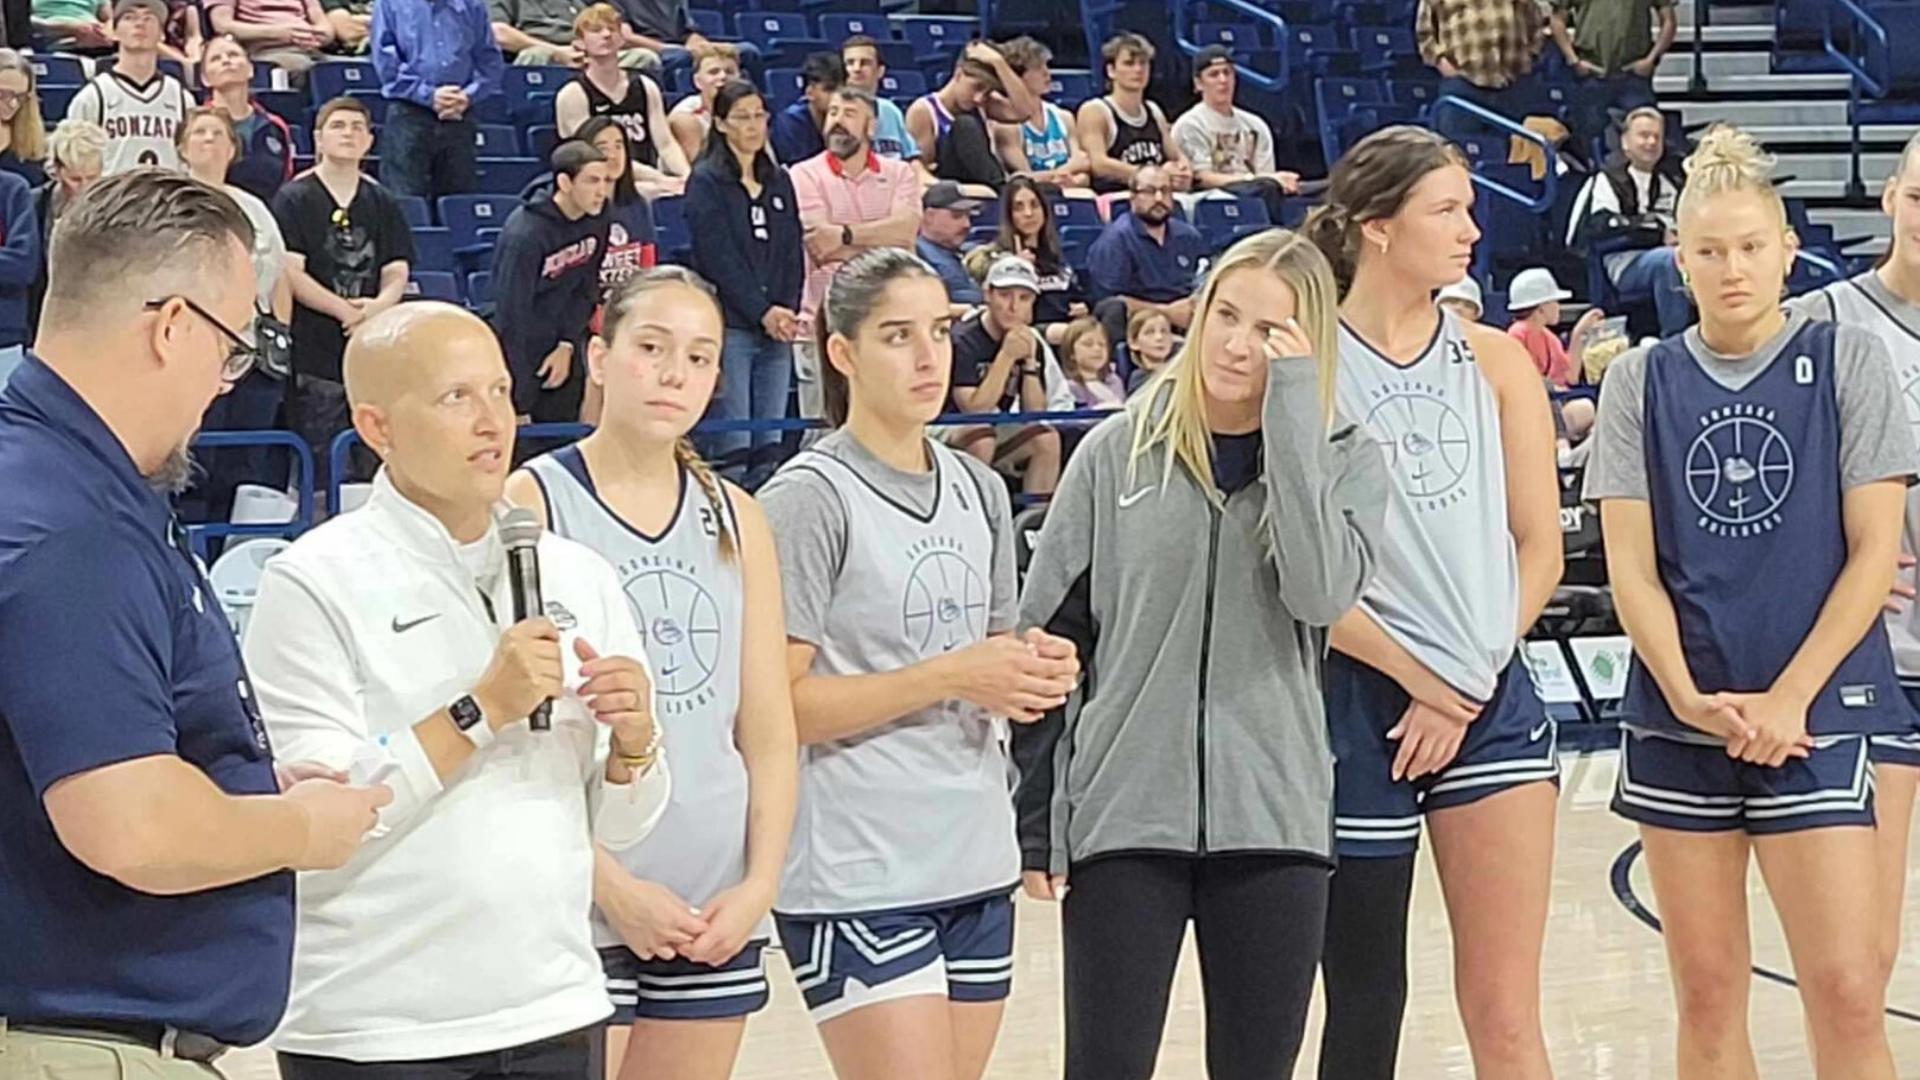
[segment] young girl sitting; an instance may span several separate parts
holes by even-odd
[[[1060,347],[1067,360],[1068,383],[1077,408],[1110,410],[1122,407],[1126,398],[1126,390],[1114,368],[1107,336],[1098,321],[1090,317],[1082,317],[1069,323],[1064,330]]]
[[[1171,323],[1162,313],[1141,309],[1130,318],[1127,330],[1127,342],[1133,367],[1127,386],[1128,394],[1135,392],[1165,365],[1173,353],[1175,343]]]

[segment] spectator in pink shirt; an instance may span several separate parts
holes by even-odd
[[[1561,302],[1571,297],[1546,268],[1529,268],[1518,273],[1510,284],[1509,309],[1512,319],[1507,333],[1523,345],[1551,391],[1564,391],[1580,380],[1585,341],[1606,315],[1597,308],[1590,308],[1575,325],[1569,337],[1573,344],[1571,355],[1553,328],[1561,321]],[[1569,438],[1577,443],[1591,427],[1594,409],[1590,401],[1583,400],[1564,403]]]
[[[919,178],[910,162],[878,155],[871,146],[877,112],[874,96],[864,88],[846,85],[834,92],[822,122],[826,151],[792,165],[790,172],[805,238],[807,268],[794,353],[803,417],[824,416],[812,323],[834,273],[847,260],[876,247],[912,248],[921,215]]]

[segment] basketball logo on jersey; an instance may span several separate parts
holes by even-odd
[[[1473,455],[1471,431],[1457,410],[1446,399],[1445,388],[1413,377],[1385,383],[1373,392],[1375,402],[1364,424],[1385,454],[1390,472],[1417,509],[1428,512],[1452,506],[1467,497],[1465,481]]]
[[[1743,403],[1715,408],[1700,417],[1700,429],[1687,451],[1685,477],[1688,494],[1699,513],[1696,524],[1713,535],[1730,538],[1745,538],[1770,532],[1784,520],[1779,512],[1791,492],[1795,468],[1791,446],[1776,425],[1777,412],[1763,406]]]
[[[1920,363],[1909,362],[1902,364],[1898,374],[1901,382],[1901,392],[1910,429],[1916,437],[1920,440]]]
[[[950,651],[974,644],[986,636],[988,590],[983,578],[966,556],[960,541],[950,537],[937,536],[920,539],[906,551],[913,561],[902,602],[903,631],[910,642],[924,654]]]
[[[721,651],[723,628],[719,608],[710,591],[699,581],[695,568],[677,558],[647,556],[631,559],[621,566],[622,584],[636,615],[663,710],[669,716],[685,714],[712,701],[716,692],[712,684]]]

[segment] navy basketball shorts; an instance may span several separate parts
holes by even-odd
[[[1617,814],[1642,825],[1689,832],[1743,831],[1750,835],[1771,835],[1824,827],[1874,825],[1874,773],[1866,735],[1818,737],[1808,758],[1790,759],[1778,769],[1755,765],[1729,757],[1722,744],[1623,730],[1620,760],[1612,807]]]
[[[776,926],[801,992],[816,1023],[823,1023],[867,1005],[916,996],[940,995],[957,1002],[998,1002],[1010,994],[1013,964],[1013,906],[1010,894],[1000,894],[929,910],[850,916],[799,917],[776,914]]]
[[[1409,707],[1411,698],[1391,677],[1337,652],[1329,655],[1325,668],[1325,700],[1335,758],[1335,823],[1337,855],[1347,858],[1406,856],[1418,849],[1423,813],[1469,804],[1502,791],[1540,781],[1558,782],[1557,728],[1537,694],[1525,663],[1517,656],[1501,675],[1492,698],[1468,728],[1455,759],[1439,772],[1411,781],[1392,779],[1392,765],[1400,744],[1386,737]]]
[[[704,1020],[741,1018],[763,1009],[769,1003],[769,988],[764,963],[765,938],[750,941],[734,958],[718,966],[678,958],[671,960],[644,960],[625,946],[602,947],[599,951],[615,1012],[609,1023],[627,1025],[639,1020]]]
[[[1900,733],[1874,735],[1870,737],[1870,754],[1875,766],[1897,766],[1920,768],[1920,686],[1903,684],[1903,691],[1910,705],[1915,712],[1915,729]]]

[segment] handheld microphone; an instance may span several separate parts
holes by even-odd
[[[513,508],[499,519],[499,533],[505,549],[512,599],[515,623],[544,613],[537,550],[537,544],[542,528],[537,516],[527,508]],[[528,718],[532,731],[550,731],[551,698],[538,704]]]

